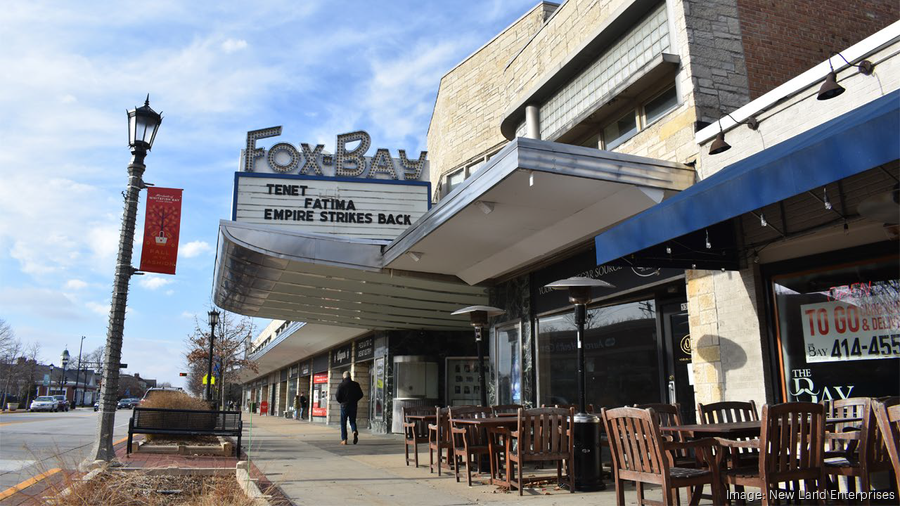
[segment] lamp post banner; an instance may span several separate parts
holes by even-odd
[[[179,239],[182,195],[183,189],[149,187],[148,191],[143,242],[141,254],[140,271],[168,274],[175,274]]]

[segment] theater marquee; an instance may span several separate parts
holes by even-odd
[[[278,143],[267,149],[256,147],[256,140],[281,134],[280,127],[248,132],[247,145],[242,157],[241,171],[235,174],[232,221],[273,226],[300,231],[369,239],[393,239],[428,210],[430,205],[430,188],[425,151],[414,162],[408,159],[401,149],[399,159],[392,158],[387,149],[378,149],[373,157],[365,156],[371,143],[367,132],[355,132],[337,136],[335,155],[325,154],[323,144],[312,148],[302,143],[299,148],[287,143]],[[359,142],[352,150],[347,147],[354,142]]]

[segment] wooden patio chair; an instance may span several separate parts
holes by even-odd
[[[452,462],[452,444],[449,420],[449,412],[448,408],[435,407],[436,419],[436,423],[428,425],[428,438],[430,469],[430,473],[434,472],[436,465],[438,475],[441,476],[444,449],[447,451],[447,462],[453,469]],[[437,461],[433,458],[437,452]]]
[[[701,423],[707,424],[755,421],[759,420],[758,412],[755,402],[751,400],[750,402],[734,401],[728,401],[706,404],[698,403],[698,411],[700,415]]]
[[[683,425],[680,413],[680,405],[676,403],[675,404],[657,403],[643,404],[633,406],[638,409],[653,409],[659,418],[659,427],[679,426]],[[674,467],[697,467],[697,459],[691,455],[688,449],[679,449],[668,453],[670,461],[670,465]],[[684,434],[680,432],[673,432],[665,437],[670,437],[676,442],[685,442]]]
[[[509,404],[503,405],[491,406],[491,410],[492,414],[496,415],[505,414],[516,414],[520,408],[524,408],[524,406],[517,404]]]
[[[574,459],[574,410],[559,408],[538,408],[529,410],[519,409],[517,419],[517,429],[513,431],[506,431],[505,443],[507,467],[506,472],[506,482],[511,491],[514,485],[522,496],[525,482],[546,479],[546,477],[535,477],[523,478],[523,466],[528,463],[557,462],[557,480],[562,481],[563,462],[571,470]],[[567,473],[569,492],[574,492],[574,473]]]
[[[679,503],[678,489],[684,487],[695,487],[710,484],[716,504],[722,504],[721,485],[712,450],[716,444],[712,437],[686,442],[670,441],[661,435],[659,416],[654,409],[642,409],[630,407],[602,409],[601,416],[610,440],[617,504],[621,506],[625,505],[624,490],[625,481],[635,481],[638,505],[659,503],[644,498],[643,484],[661,485],[664,506]],[[709,468],[686,468],[672,466],[666,454],[692,448],[702,456]],[[696,504],[700,494],[695,494],[690,504]]]
[[[749,441],[734,441],[722,438],[716,438],[721,446],[731,448],[750,448],[758,450],[760,455],[757,466],[746,466],[724,471],[723,475],[726,483],[738,486],[747,486],[759,488],[762,494],[762,505],[767,506],[781,483],[791,484],[791,491],[795,494],[800,491],[800,481],[805,482],[805,491],[822,497],[820,503],[824,505],[825,483],[824,460],[825,426],[825,410],[822,404],[794,402],[763,407],[760,438]]]
[[[408,416],[424,415],[433,414],[435,408],[430,406],[411,406],[403,408],[403,428],[405,440],[405,453],[406,465],[408,466],[410,462],[410,447],[413,448],[415,467],[419,466],[418,445],[428,443],[427,423],[422,420],[410,420]]]
[[[882,401],[877,401],[873,402],[873,409],[879,430],[884,442],[887,453],[893,470],[895,490],[900,487],[900,397],[892,397]]]
[[[747,402],[739,401],[726,401],[708,404],[698,403],[698,412],[700,416],[700,423],[707,424],[759,421],[757,406],[753,400]],[[752,448],[734,448],[730,453],[733,467],[756,466],[759,454],[757,450]],[[743,438],[745,442],[754,438]]]
[[[460,458],[464,461],[466,470],[468,487],[472,485],[470,465],[473,457],[476,457],[479,473],[483,472],[482,465],[482,457],[488,456],[489,451],[487,431],[478,430],[475,426],[458,426],[453,423],[452,419],[462,419],[483,418],[491,415],[491,409],[487,407],[449,407],[449,416],[451,420],[450,433],[452,441],[453,466],[455,470],[456,481],[459,482],[459,470],[461,463]]]
[[[836,424],[833,430],[826,433],[826,442],[830,444],[830,450],[825,453],[825,472],[829,479],[829,487],[834,490],[838,489],[838,476],[846,476],[848,491],[852,492],[856,491],[856,478],[860,480],[860,491],[867,492],[871,490],[871,474],[891,470],[891,464],[883,435],[878,428],[871,398],[851,398],[832,401],[830,416],[835,418],[856,417],[863,419],[857,422],[844,422]],[[868,496],[863,496],[863,504],[870,504]]]

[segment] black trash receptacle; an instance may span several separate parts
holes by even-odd
[[[605,485],[602,480],[600,433],[600,418],[592,414],[579,413],[574,416],[574,458],[575,488],[579,491],[594,491],[605,490]]]

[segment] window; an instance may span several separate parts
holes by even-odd
[[[606,126],[603,130],[603,138],[606,151],[613,149],[637,133],[637,125],[635,112],[633,110],[616,121]]]
[[[465,180],[465,169],[462,168],[448,174],[446,177],[447,182],[446,187],[446,193],[448,194],[451,192]]]
[[[658,355],[656,308],[653,299],[604,307],[589,308],[586,317],[584,345],[585,365],[586,400],[596,408],[659,402],[661,374]],[[572,311],[564,313],[540,317],[538,321],[538,404],[577,404],[576,328]]]
[[[896,395],[898,390],[896,379],[900,373],[900,301],[900,269],[895,257],[866,261],[774,276],[771,287],[775,303],[775,320],[783,387],[787,402],[818,402],[850,397],[874,397]]]
[[[678,99],[675,87],[671,87],[659,95],[647,102],[644,107],[644,112],[645,116],[644,127],[653,123],[672,110],[678,105]]]
[[[493,360],[493,378],[495,382],[496,404],[522,404],[522,378],[520,330],[519,322],[515,324],[497,328],[492,336]]]

